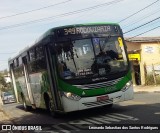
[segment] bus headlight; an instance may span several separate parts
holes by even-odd
[[[69,99],[76,100],[77,101],[81,99],[81,97],[77,95],[70,92],[63,92],[64,96],[68,98]]]
[[[130,88],[131,84],[132,86],[132,81],[128,81],[130,82],[127,82],[125,86],[124,86],[122,90],[123,92]]]

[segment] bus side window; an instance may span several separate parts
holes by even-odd
[[[40,45],[41,46],[37,46],[36,48],[36,52],[37,58],[36,57],[37,70],[39,71],[47,69],[45,57],[44,47]]]
[[[17,66],[16,67],[20,66],[19,65],[19,61],[17,57],[16,59],[16,64]]]
[[[22,59],[21,55],[18,59],[19,65],[20,67],[22,64]]]
[[[27,62],[31,61],[30,60],[29,50],[27,53],[27,57],[26,58]]]
[[[10,65],[10,70],[13,70],[14,66],[14,64],[12,62]]]
[[[20,55],[17,59],[17,61],[18,67],[17,65],[18,68],[17,69],[19,77],[20,77],[24,76],[22,62],[22,57]]]
[[[32,48],[29,52],[29,57],[31,62],[35,60],[36,58],[36,53],[35,48]]]
[[[29,73],[36,73],[37,72],[36,59],[36,54],[35,47],[30,50],[29,51],[29,58],[30,60],[28,64]]]
[[[13,65],[14,63],[14,68],[18,67],[17,66],[17,62],[15,58],[13,62],[14,62]]]

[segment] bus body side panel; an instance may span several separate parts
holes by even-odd
[[[47,71],[43,70],[44,71],[32,74],[29,75],[30,83],[31,88],[33,97],[34,99],[34,103],[37,109],[38,108],[46,108],[44,97],[44,93],[48,93],[46,94],[50,95],[49,84]]]
[[[14,71],[16,84],[18,96],[19,102],[22,102],[22,95],[24,97],[27,105],[30,105],[30,100],[28,94],[26,81],[24,73],[24,69],[22,65],[21,67],[15,69]]]
[[[33,104],[37,107],[41,106],[40,105],[41,99],[41,93],[40,80],[39,80],[41,76],[41,74],[37,73],[33,73],[35,74],[29,74],[29,81],[32,93],[33,98],[34,100]]]
[[[28,94],[29,99],[30,101],[29,105],[32,106],[30,105],[34,105],[34,101],[31,88],[29,81],[28,74],[28,70],[27,66],[28,60],[27,62],[27,57],[26,56],[22,58],[24,67],[24,72],[26,83]]]
[[[34,106],[37,108],[46,108],[46,102],[45,104],[44,94],[46,94],[50,96],[50,87],[48,77],[47,65],[45,53],[44,46],[40,45],[37,45],[37,46],[30,50],[34,55],[33,50],[34,49],[35,49],[34,52],[36,52],[36,56],[34,60],[33,58],[32,61],[30,56],[30,62],[28,64],[28,77],[34,102]]]
[[[49,95],[49,97],[51,97],[50,84],[48,76],[48,71],[46,70],[44,70],[39,73],[40,77],[39,75],[40,80],[39,78],[40,83],[41,93],[40,91],[41,95],[40,102],[41,100],[39,107],[39,108],[43,108],[46,109],[46,106],[44,96],[45,93]]]

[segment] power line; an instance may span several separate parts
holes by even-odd
[[[99,16],[100,17],[100,15],[102,16],[102,14],[103,16],[105,12],[104,11],[100,11],[103,9],[104,10],[103,8],[105,7],[102,8],[100,8],[96,10],[92,10],[92,11],[86,13],[82,13],[78,18],[76,15],[76,19],[72,20],[74,21],[74,23],[78,23],[79,21],[83,19],[87,20],[91,20],[91,18],[93,17],[93,13],[95,16],[96,13],[101,12],[101,13]],[[107,8],[105,8],[105,9],[106,9]],[[76,20],[77,21],[75,21],[75,20]]]
[[[142,17],[139,19],[133,22],[128,24],[128,25],[123,26],[124,28],[122,29],[124,29],[139,22],[157,13],[160,11],[160,9],[159,9],[154,12],[149,14],[149,15]]]
[[[13,54],[17,52],[12,52],[10,53],[0,53],[1,54]]]
[[[159,1],[160,0],[158,0],[154,2],[145,7],[134,13],[123,19],[118,22],[119,23],[120,23],[135,15],[144,10],[151,6]]]
[[[25,25],[34,23],[48,20],[53,19],[54,19],[67,16],[71,15],[76,14],[90,10],[95,10],[93,9],[99,8],[105,6],[107,6],[118,3],[118,2],[125,1],[123,0],[113,0],[113,1],[105,3],[90,7],[82,9],[69,12],[53,16],[44,18],[31,21],[18,24],[8,26],[2,27],[0,29],[1,30],[13,28],[23,26]]]
[[[126,32],[123,33],[125,34],[135,30],[144,26],[157,20],[160,19],[160,17],[158,17],[146,23],[132,29]]]
[[[0,54],[13,54],[17,52],[15,51],[7,51],[3,52],[0,52]]]
[[[12,17],[21,15],[33,12],[47,8],[55,6],[62,4],[67,3],[73,0],[68,0],[66,1],[65,1],[51,5],[39,8],[28,11],[23,12],[15,14],[2,17],[0,17],[0,19],[4,19]]]
[[[159,28],[160,28],[160,26],[156,26],[158,27],[155,27],[151,29],[141,33],[134,36],[128,39],[129,40],[136,37],[144,34],[151,31],[156,29]]]

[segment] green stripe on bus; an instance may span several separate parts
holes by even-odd
[[[84,89],[78,88],[67,83],[62,80],[59,79],[58,81],[59,83],[59,87],[60,91],[69,92],[73,93],[82,97],[93,96],[106,94],[111,93],[118,91],[119,91],[124,87],[127,82],[131,80],[131,75],[130,77],[131,72],[127,72],[129,73],[124,77],[116,84],[112,86],[101,88],[90,89],[86,90]],[[82,93],[85,93],[85,95],[82,95]]]

